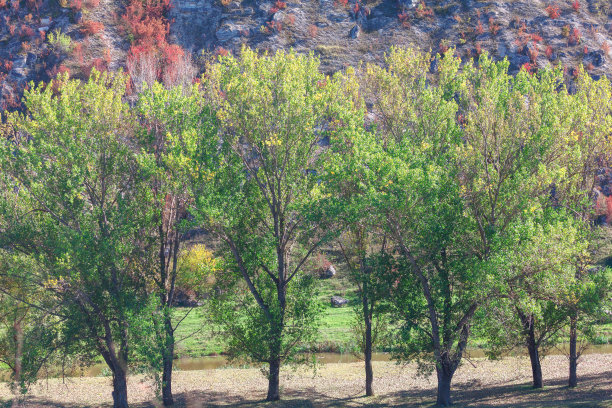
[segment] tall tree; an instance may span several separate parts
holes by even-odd
[[[198,157],[200,161],[219,160],[218,168],[203,165],[199,183],[195,183],[196,211],[198,219],[223,242],[248,295],[236,298],[235,308],[227,307],[217,309],[229,337],[230,351],[235,355],[267,364],[268,387],[267,400],[279,400],[280,369],[283,362],[302,359],[296,352],[296,344],[310,341],[316,333],[318,306],[313,300],[315,282],[311,276],[302,273],[306,261],[321,245],[333,236],[335,228],[326,225],[332,217],[329,203],[333,204],[332,198],[324,194],[324,185],[319,183],[326,154],[323,145],[333,126],[330,105],[338,84],[318,72],[319,62],[311,56],[301,56],[292,52],[258,56],[256,52],[243,48],[240,57],[226,56],[208,67],[204,85],[207,95],[217,106],[221,143],[218,157]]]
[[[612,126],[612,86],[608,78],[604,77],[596,81],[580,67],[576,84],[577,93],[573,95],[565,94],[564,109],[559,112],[559,123],[563,125],[563,130],[556,140],[554,152],[557,157],[556,163],[558,175],[554,181],[554,197],[555,205],[567,209],[587,228],[591,225],[597,210],[609,216],[608,202],[612,193],[608,191],[602,191],[597,179],[604,167],[608,166],[612,151],[609,139]],[[590,324],[581,324],[582,317],[589,321],[589,315],[599,309],[607,297],[605,293],[608,287],[605,281],[605,275],[587,266],[592,260],[587,257],[576,265],[576,273],[572,296],[567,299],[566,306],[570,312],[569,361],[569,387],[577,386],[577,367],[580,356],[587,344],[578,345],[578,337],[580,333],[589,333]],[[597,233],[591,235],[591,252],[600,244]],[[603,208],[595,209],[593,195],[597,196],[596,204],[603,204]],[[593,293],[594,287],[599,287],[599,296]]]
[[[85,84],[64,76],[49,86],[38,86],[26,91],[24,97],[27,114],[9,118],[18,131],[0,144],[0,168],[9,178],[11,191],[32,210],[26,213],[4,212],[0,217],[3,222],[0,247],[34,256],[42,266],[36,281],[58,300],[65,318],[65,337],[80,342],[84,349],[95,349],[106,363],[113,375],[113,403],[115,407],[128,407],[127,378],[132,330],[136,322],[146,318],[148,301],[144,276],[146,253],[151,245],[145,233],[152,217],[149,211],[150,193],[146,188],[132,147],[135,122],[124,101],[126,76],[94,73]]]
[[[139,145],[141,149],[138,159],[144,171],[148,173],[148,177],[155,204],[155,231],[151,231],[158,241],[157,261],[152,278],[154,285],[153,289],[159,297],[162,327],[157,331],[161,346],[162,362],[162,399],[165,406],[173,406],[172,383],[172,374],[175,340],[175,332],[182,319],[173,324],[171,311],[174,301],[178,272],[178,258],[180,250],[182,233],[180,224],[185,221],[187,214],[186,209],[191,200],[188,187],[191,179],[192,166],[181,161],[183,148],[188,145],[194,145],[196,138],[200,139],[199,148],[207,147],[206,151],[200,151],[200,154],[212,154],[216,150],[217,134],[211,110],[204,104],[197,86],[189,88],[177,87],[167,89],[156,82],[145,88],[139,96],[136,107],[139,123]]]

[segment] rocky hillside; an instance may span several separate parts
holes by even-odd
[[[380,62],[391,45],[409,45],[438,52],[454,46],[463,59],[475,58],[484,51],[498,58],[508,58],[515,73],[522,67],[533,71],[554,64],[561,63],[570,79],[580,63],[595,77],[612,74],[612,2],[608,0],[512,0],[490,1],[462,0],[309,0],[297,1],[269,0],[175,0],[169,8],[163,0],[0,0],[0,106],[4,109],[19,108],[19,93],[29,80],[47,81],[59,72],[65,71],[85,77],[94,65],[97,69],[116,69],[130,64],[146,55],[157,55],[156,75],[169,75],[166,69],[188,50],[196,61],[202,54],[237,52],[243,44],[270,51],[291,47],[300,52],[313,52],[321,58],[323,69],[330,73],[361,61]]]

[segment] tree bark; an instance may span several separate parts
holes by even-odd
[[[372,350],[372,322],[367,294],[366,294],[364,289],[364,293],[362,297],[364,318],[365,332],[364,357],[365,367],[365,376],[366,396],[374,396],[373,385]]]
[[[280,379],[280,358],[276,358],[271,360],[269,364],[269,372],[268,381],[269,379],[267,398],[266,396],[266,401],[276,401],[280,399],[280,393],[279,389]]]
[[[174,346],[175,343],[171,320],[168,313],[165,318],[166,344],[164,351],[163,358],[162,388],[162,400],[165,407],[174,405],[172,390],[172,372],[173,368]]]
[[[113,389],[112,393],[113,401],[113,408],[128,408],[127,385],[127,377],[126,373],[124,369],[120,367],[114,367],[113,372]]]
[[[436,405],[446,407],[452,405],[451,395],[450,390],[451,390],[452,372],[449,367],[444,367],[439,362],[436,369],[437,373],[438,384],[437,393],[437,400]]]
[[[527,344],[529,354],[532,368],[533,388],[542,388],[543,384],[542,377],[541,363],[540,361],[539,354],[538,345],[535,339],[535,334],[533,324],[530,324],[528,329]]]
[[[578,361],[577,346],[577,319],[576,315],[572,315],[570,319],[570,328],[569,351],[569,381],[568,386],[572,388],[577,386],[577,365]]]
[[[19,398],[19,394],[22,372],[22,367],[23,347],[24,343],[23,330],[21,319],[15,320],[13,325],[14,329],[15,355],[15,358],[13,374],[14,397],[11,406],[12,408],[16,408],[20,405]]]

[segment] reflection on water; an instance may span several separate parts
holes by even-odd
[[[196,370],[206,370],[215,369],[232,366],[224,356],[208,356],[210,357],[188,358],[182,358],[175,361],[175,369],[187,371]],[[317,361],[322,364],[337,363],[350,363],[362,361],[363,360],[351,354],[327,353],[316,353]],[[99,376],[108,371],[106,364],[97,364],[87,368],[66,374],[66,376]],[[612,354],[612,344],[590,346],[583,354]],[[486,357],[483,349],[468,349],[467,354],[469,358],[481,358]],[[387,353],[373,353],[373,361],[389,361],[391,356]],[[549,355],[567,354],[568,350],[567,344],[549,351]],[[526,350],[516,350],[508,355],[512,356],[526,355]],[[0,381],[6,380],[6,376],[3,376],[0,372]],[[233,366],[241,366],[234,362]]]

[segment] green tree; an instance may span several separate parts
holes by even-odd
[[[304,359],[297,352],[297,344],[310,342],[316,333],[319,305],[312,301],[317,284],[312,277],[302,273],[306,260],[325,242],[333,236],[335,229],[328,224],[333,217],[333,198],[325,194],[325,185],[320,180],[327,150],[321,146],[333,125],[330,105],[338,86],[336,82],[319,74],[319,62],[311,56],[301,56],[293,52],[259,56],[254,51],[244,48],[239,58],[227,56],[208,66],[204,86],[207,97],[216,105],[220,132],[219,156],[200,156],[197,160],[219,161],[218,167],[203,164],[195,188],[196,212],[198,220],[222,241],[242,282],[235,290],[238,294],[231,306],[216,308],[219,319],[229,336],[229,347],[231,354],[267,364],[268,388],[267,400],[279,400],[279,377],[281,364]]]
[[[612,127],[612,86],[606,76],[596,81],[581,67],[578,73],[575,95],[565,94],[564,109],[558,112],[559,122],[564,126],[555,142],[554,154],[559,158],[555,161],[558,175],[554,181],[554,197],[555,205],[566,209],[588,229],[597,213],[609,215],[605,193],[597,184],[599,172],[607,164],[612,152],[609,137]],[[610,290],[605,278],[605,273],[589,267],[591,260],[586,256],[576,267],[575,281],[572,286],[572,295],[567,297],[565,305],[569,312],[570,333],[569,338],[569,387],[577,386],[577,367],[580,356],[588,345],[588,341],[578,342],[579,333],[587,340],[592,333],[592,325],[588,323],[608,298],[606,291]],[[591,252],[595,252],[601,244],[600,234],[590,234]],[[593,194],[596,196],[595,204],[605,208],[594,208]]]
[[[10,191],[31,210],[24,213],[5,211],[0,217],[3,232],[0,236],[0,247],[30,255],[41,264],[37,282],[53,297],[65,318],[64,337],[80,345],[84,351],[95,350],[104,360],[113,374],[113,399],[115,407],[127,407],[127,373],[135,327],[142,327],[141,320],[149,321],[148,297],[145,288],[146,254],[152,244],[145,233],[153,215],[149,212],[151,198],[133,151],[135,121],[127,104],[122,101],[125,91],[126,77],[120,74],[113,76],[94,72],[86,83],[62,77],[52,86],[38,86],[26,91],[24,97],[27,114],[11,116],[10,120],[17,129],[13,137],[3,140],[0,149],[0,169],[8,177]]]
[[[216,148],[217,139],[213,113],[208,106],[204,104],[197,86],[188,89],[178,86],[168,90],[155,81],[150,87],[146,87],[139,96],[136,107],[139,123],[138,141],[141,149],[138,159],[142,169],[147,175],[154,201],[155,229],[150,233],[158,241],[157,262],[152,275],[153,289],[159,297],[162,326],[157,331],[162,353],[162,399],[165,406],[173,406],[172,383],[172,370],[174,357],[175,333],[181,320],[175,324],[172,320],[171,309],[173,305],[177,280],[179,272],[178,263],[182,235],[181,224],[186,222],[187,207],[191,199],[188,187],[190,183],[194,166],[184,160],[183,150],[196,143],[196,139],[200,137],[199,148],[207,147],[207,151],[199,151],[199,154],[212,154]]]

